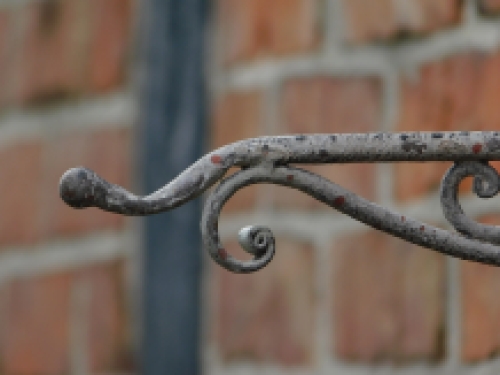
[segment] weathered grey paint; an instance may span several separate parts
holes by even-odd
[[[463,214],[457,199],[458,184],[467,176],[475,176],[474,190],[480,197],[489,197],[497,194],[499,185],[497,172],[486,164],[486,160],[500,160],[500,132],[419,132],[408,133],[322,134],[255,138],[234,143],[215,150],[199,160],[164,187],[145,197],[137,197],[121,187],[107,183],[91,171],[80,168],[68,171],[63,177],[61,183],[61,195],[66,202],[75,207],[96,206],[106,210],[128,215],[146,215],[164,211],[176,207],[197,196],[221,179],[231,166],[240,166],[242,171],[222,181],[218,187],[208,198],[202,218],[202,230],[204,246],[215,261],[222,266],[234,272],[252,272],[265,266],[272,258],[275,251],[274,238],[270,230],[261,227],[245,228],[239,237],[245,249],[256,256],[253,260],[245,262],[239,261],[226,252],[219,239],[217,222],[222,205],[239,189],[255,183],[271,183],[295,188],[356,219],[373,227],[409,241],[460,258],[496,265],[500,265],[500,247],[486,242],[500,243],[496,227],[474,223]],[[446,218],[466,237],[440,229],[400,215],[366,200],[317,175],[289,166],[298,164],[377,162],[403,162],[455,161],[454,165],[443,179],[442,202]]]

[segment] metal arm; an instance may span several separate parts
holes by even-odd
[[[62,177],[60,183],[60,195],[65,202],[75,208],[94,206],[108,211],[126,215],[148,215],[172,209],[199,195],[220,180],[219,184],[207,199],[201,221],[201,227],[204,246],[217,263],[233,272],[244,273],[256,271],[269,263],[275,252],[274,236],[269,229],[259,226],[246,227],[239,232],[240,245],[255,257],[252,261],[241,261],[234,258],[224,250],[218,232],[218,217],[225,202],[238,190],[248,185],[260,183],[272,183],[297,189],[365,224],[416,244],[459,258],[500,266],[500,230],[495,226],[479,224],[466,217],[458,201],[458,186],[465,177],[474,176],[473,190],[479,197],[488,198],[497,194],[500,187],[500,178],[495,169],[488,165],[488,160],[500,160],[500,132],[419,132],[413,133],[320,134],[255,138],[241,141],[220,148],[203,157],[166,186],[147,196],[139,197],[116,185],[110,184],[88,169],[76,168],[68,170]],[[444,177],[441,186],[441,202],[445,216],[459,233],[452,233],[406,217],[368,201],[322,177],[307,171],[293,167],[288,164],[356,163],[361,162],[405,162],[455,161]],[[234,166],[242,167],[242,171],[222,180],[229,168]]]

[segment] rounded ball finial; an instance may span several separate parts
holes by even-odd
[[[70,206],[76,208],[84,208],[92,206],[95,199],[94,194],[95,178],[96,176],[94,172],[88,169],[81,167],[70,169],[64,173],[60,180],[59,189],[61,198]]]

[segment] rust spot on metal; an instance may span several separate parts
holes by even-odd
[[[218,155],[213,155],[211,158],[212,163],[216,164],[220,164],[222,160],[222,158]]]
[[[420,231],[424,231],[425,229],[424,225],[423,227],[422,225],[420,228]]]
[[[340,206],[344,205],[345,201],[345,197],[341,196],[340,196],[336,198],[335,198],[333,202],[335,206]]]
[[[218,250],[218,254],[219,258],[224,259],[222,260],[226,260],[228,256],[228,254],[226,250],[222,248]]]
[[[477,154],[481,152],[482,148],[482,144],[476,143],[478,144],[473,145],[472,149],[475,154]]]
[[[295,178],[294,177],[293,175],[287,175],[286,179],[288,180],[286,181],[291,181]]]
[[[406,221],[406,217],[405,216],[401,216],[401,221],[404,222]]]

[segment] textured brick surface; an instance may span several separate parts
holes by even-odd
[[[8,30],[16,39],[8,52],[9,74],[15,77],[11,102],[15,104],[40,104],[87,93],[107,91],[120,85],[123,81],[124,71],[130,43],[131,13],[131,0],[43,0],[21,4],[15,9],[19,14]]]
[[[42,195],[40,184],[43,174],[41,162],[42,150],[42,145],[37,141],[18,143],[0,148],[0,213],[0,245],[33,243],[39,236],[37,221],[37,217],[40,211]]]
[[[218,0],[216,5],[218,10],[219,42],[222,54],[222,58],[225,63],[234,63],[254,59],[261,56],[278,55],[285,55],[312,50],[316,46],[319,38],[319,0],[276,0],[272,2],[264,0]]]
[[[214,107],[212,119],[212,150],[234,142],[249,138],[265,135],[266,131],[264,123],[263,108],[265,106],[263,92],[253,91],[247,92],[235,92],[229,93],[217,99]],[[258,194],[262,189],[257,185],[253,185],[238,191],[227,203],[224,207],[224,212],[233,213],[254,208]],[[230,173],[237,171],[236,167]]]
[[[97,266],[73,272],[14,281],[3,287],[0,296],[2,307],[0,318],[1,362],[0,366],[2,373],[20,375],[27,374],[66,374],[70,372],[72,349],[86,349],[81,354],[86,362],[82,364],[93,372],[122,370],[124,347],[123,291],[119,265],[115,264]]]
[[[217,148],[242,139],[256,137],[266,131],[263,122],[264,118],[263,113],[264,101],[263,94],[258,91],[241,91],[239,92],[232,92],[218,98],[214,106],[212,130],[212,148]]]
[[[500,71],[497,67],[500,63],[500,53],[490,55],[478,53],[470,53],[452,57],[424,65],[420,70],[417,77],[407,77],[403,82],[401,88],[402,96],[399,122],[397,127],[397,131],[470,130],[497,130],[500,122],[500,113],[497,102],[498,92],[500,88]],[[395,168],[396,176],[396,195],[398,199],[405,201],[415,198],[436,190],[444,173],[450,164],[433,162],[415,164],[407,163],[397,164]],[[499,163],[493,163],[497,168]],[[416,180],[413,176],[420,176]]]
[[[500,288],[500,270],[494,267],[482,265],[471,262],[462,262],[463,312],[463,316],[462,325],[463,329],[462,346],[462,356],[465,361],[473,361],[484,360],[497,353],[500,347],[500,327],[499,323],[500,313],[500,304],[497,299]]]
[[[0,118],[3,133],[15,136],[3,138],[0,148],[0,245],[2,249],[105,230],[123,229],[124,218],[94,209],[79,211],[66,207],[57,194],[59,179],[67,168],[83,165],[93,169],[110,181],[126,186],[130,185],[131,150],[129,130],[122,128],[97,129],[98,124],[79,130],[72,129],[59,133],[45,119],[55,117],[60,121],[59,107],[65,101],[123,89],[131,44],[132,0],[39,0],[10,2],[0,5],[0,110],[19,113],[19,117]],[[114,262],[73,270],[58,270],[53,274],[21,277],[2,281],[0,288],[0,373],[7,375],[30,375],[82,373],[134,373],[126,309],[122,262]],[[23,123],[18,133],[16,126],[23,118],[25,107],[46,107],[40,117],[41,127],[25,137],[27,126]],[[91,109],[96,118],[110,116],[95,106]],[[38,140],[35,135],[39,130],[43,133]]]
[[[253,360],[259,362],[269,362],[287,365],[304,365],[311,362],[313,349],[314,303],[313,288],[313,260],[311,248],[296,241],[278,240],[277,245],[280,250],[273,261],[264,269],[255,274],[243,275],[232,274],[218,267],[216,271],[217,279],[216,284],[219,298],[216,335],[220,352],[224,360]],[[236,244],[229,244],[227,250],[235,256],[240,257],[242,251],[235,251]]]
[[[497,15],[500,10],[500,1],[498,0],[479,0],[479,5],[481,10],[486,13],[490,12]]]
[[[128,53],[130,49],[131,40],[132,6],[133,0],[91,0],[91,17],[92,23],[90,43],[90,89],[93,91],[107,91],[115,87],[123,81]]]
[[[292,79],[285,83],[283,90],[282,108],[283,126],[284,130],[295,133],[319,133],[375,131],[380,125],[381,107],[381,92],[380,81],[376,78],[362,78],[357,77],[343,78],[337,78],[325,76],[318,76]]]
[[[322,133],[363,132],[376,131],[380,126],[381,109],[380,84],[378,80],[373,78],[336,78],[321,76],[310,78],[300,78],[291,80],[284,85],[281,106],[282,121],[279,132],[285,134]],[[322,175],[336,183],[369,199],[375,199],[375,166],[371,164],[355,164],[351,165],[335,165],[306,167],[312,171]],[[276,206],[280,208],[324,208],[325,206],[302,193],[289,189],[277,187],[275,195]]]
[[[60,177],[69,168],[77,166],[84,166],[93,170],[110,182],[129,187],[130,181],[130,135],[128,129],[114,129],[112,130],[98,130],[86,132],[77,131],[69,132],[55,136],[45,144],[44,161],[47,168],[44,171],[42,182],[43,199],[41,212],[38,218],[38,224],[44,237],[53,237],[59,235],[67,236],[76,235],[99,230],[121,228],[125,220],[123,216],[109,213],[93,208],[82,210],[76,210],[67,206],[59,197],[57,188]]]
[[[345,360],[356,361],[429,359],[441,356],[442,345],[445,271],[443,258],[436,253],[411,245],[378,232],[371,231],[365,234],[349,237],[336,241],[333,250],[334,277],[332,290],[334,291],[334,331],[335,355]]]
[[[496,354],[500,349],[500,303],[498,300],[498,293],[500,290],[500,269],[496,267],[483,265],[471,262],[461,261],[462,311],[462,358],[467,361],[474,361],[485,360]],[[497,215],[481,218],[481,222],[492,225],[500,225],[500,217]]]
[[[69,371],[70,331],[69,323],[70,309],[70,275],[64,274],[13,282],[7,287],[6,296],[3,301],[4,307],[2,327],[3,339],[2,362],[3,372],[10,374],[63,374]]]
[[[441,181],[448,168],[452,165],[452,163],[442,162],[432,162],[428,163],[399,163],[393,166],[395,174],[396,188],[396,198],[401,201],[404,202],[410,201],[417,198],[421,198],[427,194],[432,193],[436,193],[439,189]]]
[[[81,22],[81,17],[79,13],[79,1],[75,0],[63,1],[51,0],[39,1],[41,2],[28,3],[23,11],[24,15],[21,64],[19,73],[19,78],[22,82],[19,88],[18,100],[22,102],[40,102],[63,97],[74,93],[84,86],[85,52],[83,42],[77,39],[75,26]]]
[[[14,47],[13,28],[13,18],[11,12],[4,10],[0,12],[0,81],[2,84],[0,87],[0,107],[7,105],[11,100],[13,86],[12,85],[11,78],[13,62],[12,59],[12,48]]]
[[[460,19],[461,0],[385,0],[373,2],[369,2],[362,0],[341,0],[344,12],[346,28],[345,32],[349,41],[359,43],[376,40],[382,40],[395,37],[403,33],[426,34],[458,23]]]
[[[78,283],[89,290],[88,308],[83,318],[87,328],[86,337],[86,348],[88,355],[88,368],[97,373],[121,369],[130,369],[131,362],[129,344],[126,340],[129,333],[125,328],[126,319],[123,283],[123,266],[119,263],[107,265],[101,265],[85,269],[74,275],[74,283]]]

